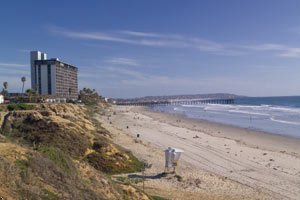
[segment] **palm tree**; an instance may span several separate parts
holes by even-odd
[[[3,82],[3,86],[2,93],[4,96],[7,96],[7,94],[8,82],[4,81],[6,82]]]
[[[8,82],[4,81],[6,82],[3,82],[3,86],[6,91],[8,87]]]
[[[26,81],[26,77],[22,77],[21,80],[23,84],[22,89],[22,94],[24,91],[24,86]]]

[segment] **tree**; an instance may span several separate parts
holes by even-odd
[[[4,81],[6,82],[3,82],[3,86],[6,91],[8,87],[8,82]]]
[[[96,91],[97,90],[92,90],[89,88],[82,88],[84,89],[80,90],[79,95],[79,99],[85,104],[90,105],[94,105],[98,103],[100,99],[100,97]]]
[[[22,87],[22,94],[24,91],[24,86],[26,81],[26,77],[22,77],[21,80],[23,84]]]
[[[8,94],[7,90],[8,86],[8,82],[4,81],[6,82],[3,82],[3,87],[2,94],[5,96],[9,95]]]
[[[36,92],[35,91],[31,89],[28,89],[25,91],[28,96],[29,102],[32,102],[32,96],[36,96]]]

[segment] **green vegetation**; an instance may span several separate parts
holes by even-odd
[[[31,146],[37,148],[40,146],[45,146],[54,147],[59,149],[74,158],[80,158],[84,155],[87,148],[91,145],[88,138],[83,134],[81,130],[77,130],[69,126],[71,122],[68,122],[68,127],[64,126],[58,122],[51,121],[45,115],[42,119],[40,115],[33,113],[28,113],[14,112],[16,113],[9,114],[3,127],[2,133],[12,138],[17,139],[20,143]]]
[[[89,154],[86,156],[86,159],[90,165],[91,165],[98,170],[109,174],[130,173],[134,172],[141,171],[143,167],[143,163],[136,159],[131,153],[127,154],[129,157],[129,159],[125,158],[126,157],[122,154],[118,153],[114,155],[107,155],[103,153],[98,152],[94,152]]]
[[[20,175],[21,179],[25,182],[27,182],[29,177],[29,163],[25,160],[17,160],[16,159],[15,164],[17,167],[18,168],[20,169]]]
[[[79,100],[83,101],[81,102],[83,103],[90,106],[95,105],[99,102],[100,98],[100,97],[96,91],[94,90],[96,89],[84,88],[81,91],[80,89],[79,96]]]
[[[56,148],[52,147],[43,147],[38,151],[42,152],[42,154],[46,155],[48,158],[54,162],[56,166],[60,167],[64,172],[70,172],[75,169],[74,168],[71,159],[60,150]]]
[[[28,166],[29,166],[27,161],[25,160],[16,160],[15,163],[16,165],[21,171],[26,172],[28,170]]]
[[[1,105],[0,103],[0,112],[5,111],[7,110],[7,106],[5,105]]]
[[[21,110],[31,110],[33,109],[33,105],[29,104],[22,103],[18,103],[16,104],[11,104],[7,105],[7,109],[10,111]]]
[[[166,200],[168,199],[158,196],[150,196],[152,200]]]
[[[117,179],[115,180],[124,184],[137,184],[143,181],[143,179],[141,178],[131,178],[120,176],[119,176],[114,179]]]
[[[44,200],[58,200],[59,198],[55,194],[48,190],[45,189],[43,190],[44,194],[41,199]]]
[[[5,155],[9,152],[12,158],[20,158],[14,161],[2,156],[0,150],[0,178],[7,189],[7,195],[13,199],[41,199],[45,200],[70,199],[107,199],[111,197],[114,199],[122,199],[126,194],[129,199],[137,200],[139,197],[134,194],[124,192],[124,185],[138,184],[143,180],[140,178],[121,178],[117,181],[112,181],[107,174],[127,173],[140,171],[144,168],[144,163],[135,158],[131,152],[112,143],[109,132],[101,126],[101,124],[93,119],[93,115],[86,112],[101,108],[101,106],[89,106],[89,110],[80,105],[61,104],[57,105],[47,104],[11,104],[9,105],[3,105],[5,111],[9,110],[14,112],[5,113],[0,138],[0,142],[6,142],[10,149],[6,150]],[[18,110],[27,110],[34,109],[31,111],[22,112]],[[26,155],[26,159],[21,159],[22,155]],[[19,148],[16,152],[13,150]],[[140,190],[136,193],[142,193]]]

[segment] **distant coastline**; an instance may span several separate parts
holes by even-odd
[[[234,104],[228,105],[211,104],[189,105],[154,106],[151,109],[155,111],[180,114],[188,118],[203,120],[210,122],[214,122],[244,128],[251,130],[292,137],[293,138],[300,138],[299,130],[300,126],[300,96],[294,96],[292,97],[264,97],[254,98],[256,97],[249,98],[235,99]]]

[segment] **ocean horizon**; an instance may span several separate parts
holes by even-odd
[[[246,128],[254,130],[298,138],[300,138],[300,96],[282,96],[280,97],[252,97],[236,98],[234,104],[210,104],[188,105],[170,105],[164,106],[158,105],[151,108],[155,111],[180,114],[190,118],[203,120]]]

